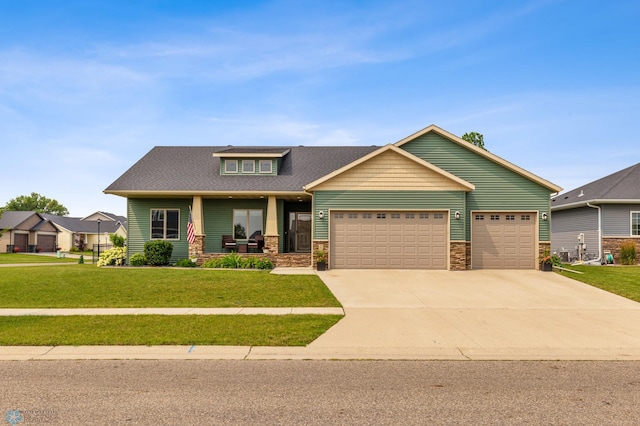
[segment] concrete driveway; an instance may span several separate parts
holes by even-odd
[[[345,307],[346,317],[307,348],[313,351],[338,358],[494,359],[631,359],[640,360],[640,304],[556,274],[537,271],[502,271],[490,270],[457,272],[443,271],[368,270],[333,270],[317,273]]]

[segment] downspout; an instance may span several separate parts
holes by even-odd
[[[601,209],[600,207],[596,205],[591,205],[588,201],[585,205],[591,208],[594,208],[598,210],[598,256],[597,261],[601,261],[602,257],[602,228],[601,213]]]

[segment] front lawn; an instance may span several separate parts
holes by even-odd
[[[0,345],[10,346],[107,345],[220,345],[243,346],[303,346],[310,343],[341,319],[341,315],[284,315],[274,316],[260,315],[178,316],[156,315],[119,315],[115,316],[65,316],[55,317],[39,316],[3,317],[0,323]]]
[[[640,302],[640,267],[636,266],[598,266],[572,265],[565,268],[583,272],[582,274],[558,271],[563,275],[621,296],[635,301]]]
[[[29,254],[15,253],[0,253],[0,264],[13,264],[36,263],[77,263],[79,259],[71,258],[58,258],[54,255],[50,256],[46,255]]]
[[[339,307],[340,303],[316,275],[275,275],[266,271],[212,270],[196,268],[181,269],[177,268],[140,268],[120,267],[98,268],[94,265],[80,264],[45,267],[4,267],[0,272],[0,308],[120,308],[173,307]]]

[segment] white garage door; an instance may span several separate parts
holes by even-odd
[[[402,211],[346,212],[332,212],[330,219],[330,268],[366,269],[447,269],[448,247],[448,221],[447,212],[408,212]]]
[[[472,269],[534,269],[536,256],[535,245],[535,234],[537,215],[533,213],[476,212],[472,216],[471,232],[472,246]]]

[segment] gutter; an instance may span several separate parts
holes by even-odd
[[[586,204],[587,207],[594,208],[598,210],[598,257],[597,261],[601,261],[602,257],[602,227],[601,210],[600,206],[595,205],[591,205],[588,201]]]

